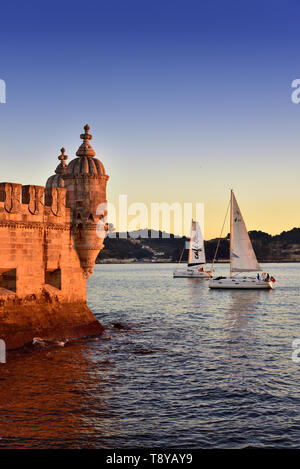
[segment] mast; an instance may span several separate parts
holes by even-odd
[[[213,270],[214,264],[216,260],[220,244],[220,240],[221,241],[224,228],[226,222],[229,209],[231,205],[231,200],[229,200],[229,201],[226,212],[222,227],[220,235],[218,240],[217,245],[214,256],[211,266],[211,273]]]
[[[232,275],[232,261],[233,243],[233,191],[231,188],[230,206],[230,278]]]
[[[183,246],[183,249],[182,249],[180,257],[178,263],[180,263],[183,255],[184,249],[185,251],[185,246]]]
[[[189,247],[188,262],[188,266],[191,262],[192,264],[192,248],[194,237],[194,222],[192,218],[191,229],[190,242]]]

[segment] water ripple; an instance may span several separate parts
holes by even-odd
[[[292,340],[300,337],[298,330],[300,264],[268,264],[267,269],[279,280],[273,292],[251,291],[210,291],[206,283],[193,279],[172,279],[172,265],[98,265],[88,284],[89,305],[106,328],[104,336],[71,342],[62,347],[52,344],[41,347],[33,347],[10,353],[7,365],[1,366],[0,387],[0,448],[106,448],[129,447],[209,448],[300,447],[300,397],[299,386],[300,366],[291,361]],[[218,266],[218,272],[226,271],[227,266]]]

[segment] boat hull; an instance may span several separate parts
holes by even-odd
[[[247,289],[254,290],[252,289],[259,290],[268,290],[273,289],[273,282],[271,281],[258,280],[258,279],[250,277],[225,277],[221,278],[211,279],[209,283],[209,288],[214,289],[241,289],[245,290]]]
[[[211,277],[210,273],[195,271],[182,270],[178,270],[173,272],[173,278],[195,278],[210,279]]]

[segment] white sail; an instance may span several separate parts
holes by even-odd
[[[198,222],[192,221],[191,235],[190,242],[188,262],[188,267],[196,266],[201,264],[205,264],[206,262],[204,248],[204,242],[202,233]]]
[[[246,227],[246,226],[241,213],[235,197],[233,191],[231,193],[231,227],[230,250],[231,272],[243,272],[260,271],[261,269],[252,246]]]

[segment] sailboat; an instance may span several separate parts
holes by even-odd
[[[258,262],[244,221],[233,191],[231,189],[230,210],[230,277],[224,277],[220,276],[210,280],[209,285],[210,288],[227,289],[273,289],[273,284],[276,280],[264,272],[261,276],[258,273],[256,277],[238,275],[247,272],[258,272],[262,270]]]
[[[208,279],[211,275],[211,273],[205,270],[206,266],[206,262],[204,246],[204,241],[202,233],[198,222],[192,220],[191,230],[191,234],[189,246],[189,250],[188,263],[186,269],[176,269],[173,273],[173,278],[183,277],[200,278],[204,278]]]

